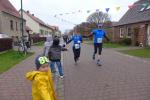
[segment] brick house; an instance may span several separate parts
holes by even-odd
[[[113,41],[118,42],[125,38],[127,38],[131,39],[132,45],[134,45],[135,47],[135,45],[139,46],[141,44],[144,46],[150,46],[150,0],[138,0],[138,1],[134,3],[133,7],[129,9],[126,13],[117,23],[112,26],[114,26],[113,31]]]

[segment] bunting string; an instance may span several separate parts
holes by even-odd
[[[64,14],[65,15],[68,15],[80,13],[90,13],[94,11],[95,12],[100,12],[100,9],[94,9],[92,10],[87,10],[85,11],[81,10],[75,11],[68,13],[64,13],[56,14],[53,16],[57,19],[62,21],[63,22],[74,25],[78,25],[72,22],[62,18]],[[128,9],[132,9],[133,7],[138,6],[146,7],[150,6],[150,3],[144,3],[140,4],[132,4],[128,5]],[[124,6],[116,6],[115,9],[118,13],[122,8]],[[110,8],[105,8],[105,12],[108,13],[110,13],[108,12],[112,9]]]
[[[69,15],[79,13],[89,13],[95,11],[95,12],[99,12],[101,10],[99,9],[96,9],[92,10],[85,10],[87,11],[80,10],[66,13],[55,14],[54,17],[66,15]],[[141,6],[145,7],[149,5],[150,5],[150,3],[144,3],[142,4],[132,4],[128,5],[128,8],[131,9],[136,6]],[[118,12],[124,7],[126,6],[117,6],[116,5],[115,10]],[[106,7],[105,10],[106,13],[110,13],[108,12],[113,8]]]

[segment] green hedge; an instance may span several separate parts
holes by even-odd
[[[127,45],[131,45],[132,41],[131,43],[131,38],[124,38],[118,43],[120,44]]]

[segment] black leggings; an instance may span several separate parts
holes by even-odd
[[[74,58],[75,60],[80,57],[80,53],[81,49],[79,48],[80,49],[75,49],[74,45],[73,48]]]
[[[98,52],[100,56],[101,55],[102,49],[102,43],[94,43],[94,54],[98,53],[97,52],[97,49],[100,51]]]

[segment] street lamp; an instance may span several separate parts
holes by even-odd
[[[21,26],[22,38],[24,37],[24,33],[23,24],[23,7],[22,0],[21,1]]]
[[[24,25],[23,12],[23,4],[22,0],[21,1],[21,28],[22,38],[23,50],[23,51],[26,55],[26,46],[24,38]]]

